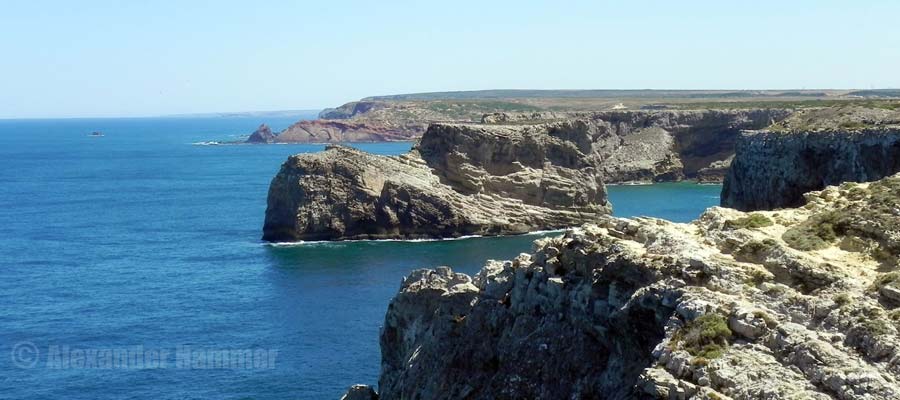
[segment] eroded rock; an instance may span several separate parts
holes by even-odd
[[[724,183],[721,201],[723,206],[744,210],[767,210],[786,207],[796,207],[804,204],[803,194],[844,182],[866,182],[880,179],[900,171],[900,111],[848,107],[844,108],[812,110],[798,113],[766,130],[747,132],[737,140],[735,157]]]
[[[900,360],[896,312],[878,288],[891,286],[898,275],[885,271],[897,266],[872,257],[866,246],[842,248],[837,238],[821,249],[800,251],[783,239],[784,233],[819,215],[854,207],[877,210],[900,209],[900,175],[853,188],[831,188],[808,195],[808,207],[759,213],[755,220],[770,220],[771,224],[740,224],[749,214],[716,206],[688,225],[649,218],[625,219],[606,217],[558,237],[537,240],[534,252],[508,261],[491,261],[473,279],[445,268],[415,271],[406,279],[389,307],[381,337],[383,361],[379,386],[382,398],[399,399],[591,398],[726,399],[900,399]],[[863,229],[842,230],[843,239],[871,240]],[[858,213],[854,223],[861,224],[867,218],[883,220],[882,214]]]
[[[246,143],[262,144],[275,143],[276,136],[266,124],[262,124],[247,138]]]
[[[607,214],[610,210],[604,186],[597,169],[597,158],[581,145],[587,139],[577,131],[567,132],[565,126],[551,124],[525,127],[455,125],[433,125],[409,154],[393,157],[372,155],[349,147],[329,146],[325,152],[290,156],[270,185],[263,239],[273,241],[407,238],[442,238],[469,235],[513,234],[575,226]]]

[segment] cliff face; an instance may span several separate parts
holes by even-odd
[[[396,157],[376,156],[343,146],[332,146],[322,153],[296,155],[289,158],[270,185],[263,240],[273,241],[408,238],[437,238],[479,235],[511,234],[573,226],[609,213],[604,185],[597,172],[597,162],[584,145],[589,141],[581,133],[558,130],[556,125],[517,127],[457,125],[432,125],[411,153]]]
[[[687,178],[708,181],[721,181],[727,168],[721,165],[733,155],[735,142],[741,130],[763,128],[788,116],[792,112],[785,109],[708,110],[686,111],[526,112],[490,113],[497,108],[529,108],[522,104],[506,102],[403,102],[359,101],[323,111],[318,120],[297,122],[269,141],[279,143],[322,143],[404,141],[415,140],[423,135],[429,123],[440,121],[472,121],[477,114],[483,123],[491,125],[507,125],[511,123],[523,127],[551,123],[585,123],[592,142],[592,151],[605,162],[600,167],[607,182],[680,180]]]
[[[280,143],[327,143],[360,142],[407,141],[421,136],[427,128],[427,123],[405,122],[401,121],[397,122],[378,120],[320,120],[300,121],[290,126],[275,137],[273,142]]]
[[[824,109],[800,113],[767,131],[746,132],[738,141],[736,155],[724,184],[721,201],[723,206],[746,210],[774,209],[802,205],[804,193],[845,181],[860,182],[872,181],[900,171],[900,113],[883,110],[851,109]]]
[[[382,399],[610,398],[703,399],[900,399],[900,340],[897,307],[900,303],[900,276],[897,272],[900,241],[896,233],[900,225],[900,175],[870,184],[848,184],[809,194],[806,208],[751,214],[715,207],[690,224],[677,224],[655,219],[622,219],[607,217],[559,237],[537,240],[534,252],[503,262],[491,261],[473,278],[445,267],[415,271],[405,279],[388,309],[381,336],[382,372],[379,383]]]
[[[319,113],[318,117],[321,119],[347,119],[351,118],[378,110],[381,110],[389,107],[389,103],[368,101],[360,101],[356,102],[349,102],[338,107],[325,109]]]
[[[691,179],[701,179],[705,181],[721,181],[727,168],[728,160],[733,156],[735,143],[742,130],[763,128],[790,115],[792,111],[784,109],[749,109],[743,110],[653,111],[624,111],[565,113],[530,113],[512,114],[496,113],[484,116],[485,123],[510,122],[525,123],[544,120],[585,120],[590,126],[593,150],[602,161],[602,169],[606,182],[642,181],[646,182]]]

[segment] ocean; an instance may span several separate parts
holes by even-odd
[[[0,398],[31,399],[61,398],[72,399],[338,399],[351,383],[376,384],[380,366],[379,331],[388,302],[409,270],[446,264],[458,272],[475,273],[487,259],[506,259],[528,250],[536,235],[423,242],[365,242],[319,243],[296,246],[269,246],[260,241],[268,184],[288,155],[322,150],[322,145],[197,145],[202,142],[238,140],[263,122],[280,131],[298,118],[233,117],[109,119],[0,120]],[[720,186],[676,183],[644,186],[609,186],[615,215],[646,215],[687,222],[718,202]],[[356,144],[360,149],[381,154],[399,154],[409,149],[410,143]],[[103,131],[104,137],[88,137],[91,131]]]

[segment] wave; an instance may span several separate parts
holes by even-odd
[[[293,242],[266,242],[260,244],[269,247],[295,247],[325,245],[337,245],[351,243],[389,243],[393,242],[410,243],[454,241],[483,238],[496,238],[526,236],[536,236],[555,233],[561,233],[572,228],[563,228],[561,229],[533,231],[521,234],[499,235],[467,235],[449,238],[431,238],[409,239],[360,239],[338,240],[301,241]]]

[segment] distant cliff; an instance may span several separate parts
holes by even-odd
[[[553,123],[571,130],[584,130],[580,133],[589,140],[591,150],[602,162],[600,168],[606,182],[641,181],[645,182],[696,179],[704,181],[722,181],[734,151],[734,144],[743,129],[760,129],[785,118],[793,111],[786,109],[752,109],[664,111],[551,112],[488,113],[480,118],[485,125],[506,125],[525,130],[530,126]],[[323,111],[322,115],[342,119],[300,121],[273,138],[279,143],[308,142],[334,143],[413,140],[426,131],[428,125],[409,119],[389,119],[399,111],[377,103],[359,102],[336,109]],[[439,117],[420,110],[416,120],[426,120]]]
[[[590,151],[590,141],[583,131],[556,124],[521,127],[433,124],[410,153],[395,157],[379,156],[342,146],[331,146],[325,152],[291,156],[271,182],[262,239],[273,241],[456,237],[460,236],[511,234],[573,226],[609,213],[604,185],[597,170],[597,161]]]
[[[261,124],[248,138],[246,141],[248,143],[261,144],[265,144],[272,143],[276,140],[276,136],[266,124]]]
[[[601,169],[606,182],[642,181],[646,182],[697,179],[704,181],[721,181],[734,153],[734,144],[743,129],[759,129],[784,119],[791,114],[792,110],[762,108],[758,109],[664,111],[619,111],[564,113],[554,112],[518,113],[496,113],[485,115],[483,119],[484,123],[517,124],[524,125],[546,121],[562,121],[585,130],[585,134],[590,138],[592,150],[601,161]]]
[[[425,132],[429,123],[442,120],[478,120],[487,125],[510,124],[523,127],[551,122],[573,126],[581,123],[592,142],[592,149],[603,161],[602,172],[607,182],[642,181],[646,182],[697,179],[704,181],[722,181],[734,151],[734,144],[741,130],[763,128],[790,115],[791,110],[774,108],[715,110],[659,111],[557,112],[530,111],[526,112],[494,112],[480,115],[476,112],[498,108],[528,108],[510,103],[479,103],[457,108],[440,103],[426,105],[415,103],[352,102],[335,109],[324,110],[320,115],[329,119],[299,121],[279,134],[261,140],[255,134],[247,141],[253,143],[329,143],[403,141],[416,140]]]
[[[747,132],[738,139],[736,155],[724,183],[721,201],[723,206],[746,210],[774,209],[802,205],[804,193],[847,181],[862,182],[876,180],[900,171],[900,112],[881,109],[841,108],[812,110],[799,113],[767,130]]]
[[[408,141],[420,137],[427,127],[427,123],[404,121],[364,120],[326,120],[320,119],[299,121],[283,131],[274,138],[274,143],[331,143],[364,142]]]

